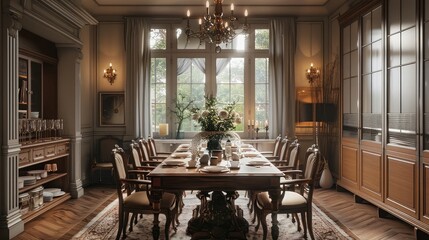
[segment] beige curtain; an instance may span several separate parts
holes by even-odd
[[[270,62],[269,81],[271,90],[270,101],[271,102],[270,115],[272,118],[270,121],[270,137],[273,138],[279,134],[286,135],[293,137],[295,136],[295,84],[294,63],[296,43],[296,31],[295,20],[292,16],[287,18],[275,18],[271,20],[270,29],[270,43],[269,58]]]
[[[126,19],[125,45],[126,55],[126,74],[127,78],[126,83],[126,97],[128,106],[126,108],[126,133],[128,138],[131,139],[138,137],[146,137],[151,135],[150,104],[150,51],[149,46],[150,36],[150,26],[144,18],[134,17],[130,17]]]

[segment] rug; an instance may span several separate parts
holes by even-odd
[[[99,240],[103,239],[108,240],[115,239],[118,227],[118,200],[116,199],[103,210],[93,219],[79,232],[71,239],[78,240]],[[316,239],[353,239],[339,226],[322,211],[317,206],[313,204],[313,231]],[[170,239],[190,239],[190,236],[186,235],[186,231],[187,223],[192,216],[192,211],[199,202],[197,197],[189,192],[184,199],[184,206],[183,211],[179,218],[180,224],[177,228],[177,232],[170,230]],[[138,221],[134,228],[133,232],[127,232],[127,236],[125,239],[133,240],[142,239],[152,239],[151,231],[153,216],[148,215]],[[278,217],[280,234],[278,239],[303,239],[303,230],[299,233],[295,224],[284,214],[279,214]],[[255,224],[251,224],[250,220],[252,218],[246,205],[248,200],[242,192],[236,201],[236,205],[240,206],[244,211],[244,216],[249,222],[249,232],[246,239],[253,240],[257,240],[262,239],[262,228],[255,232]],[[161,232],[160,239],[165,239],[164,234],[164,229],[165,219],[164,215],[160,214],[160,227]],[[270,215],[266,217],[269,225],[271,221]],[[270,239],[270,231],[268,234]]]

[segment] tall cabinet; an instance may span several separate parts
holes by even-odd
[[[340,179],[338,185],[356,194],[357,199],[364,199],[380,207],[380,212],[386,211],[395,215],[429,234],[429,130],[429,94],[425,94],[429,87],[429,48],[429,6],[429,0],[368,0],[363,1],[341,17],[342,97],[342,126]],[[424,131],[425,135],[419,134]]]

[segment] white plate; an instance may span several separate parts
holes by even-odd
[[[46,188],[42,191],[45,192],[49,192],[53,194],[58,193],[56,192],[61,192],[61,189],[59,188]]]
[[[246,152],[242,153],[245,157],[255,157],[259,155],[259,152]]]
[[[47,170],[31,170],[27,172],[29,175],[33,175],[37,177],[46,178],[47,176]]]
[[[171,155],[173,158],[183,158],[190,157],[191,155],[190,153],[186,152],[176,152]]]
[[[228,172],[229,170],[229,168],[225,166],[205,166],[205,167],[201,169],[201,171],[206,172],[213,173]]]
[[[53,197],[57,197],[62,196],[66,193],[64,191],[61,191],[53,193]]]
[[[251,166],[260,166],[269,165],[271,164],[267,161],[263,160],[251,160],[253,161],[248,161],[250,162],[246,163],[246,165]]]
[[[181,160],[167,160],[163,161],[163,164],[171,166],[176,166],[185,165],[185,162]]]

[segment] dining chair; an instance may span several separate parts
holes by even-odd
[[[277,161],[271,161],[278,169],[282,171],[293,170],[297,170],[299,165],[299,156],[300,144],[298,143],[298,139],[295,139],[287,148],[286,152],[287,156],[287,160]],[[256,220],[256,212],[257,211],[253,212],[253,209],[255,209],[257,195],[260,191],[254,192],[256,191],[252,191],[249,195],[249,201],[252,205],[249,209],[250,213],[254,212],[254,215],[252,219],[253,224]],[[290,179],[290,176],[286,175],[285,177],[282,177],[280,182],[281,184]],[[283,185],[284,189],[290,188],[291,187],[287,185]],[[287,162],[287,165],[284,165],[284,162]],[[295,217],[294,219],[293,217],[293,223],[294,221]]]
[[[146,177],[157,165],[163,163],[159,161],[149,161],[143,160],[141,155],[139,153],[145,151],[140,149],[140,145],[134,141],[130,145],[131,152],[130,157],[133,169],[128,171],[130,175],[131,173],[137,178],[151,180]],[[172,191],[169,193],[175,194],[178,203],[177,206],[178,207],[175,222],[173,222],[174,229],[176,224],[180,224],[178,217],[182,212],[184,205],[183,201],[184,191],[178,191]],[[142,163],[149,164],[142,167]]]
[[[171,152],[158,152],[156,146],[155,139],[153,137],[149,136],[147,140],[149,149],[149,155],[152,156],[162,156],[166,157],[172,154]]]
[[[286,135],[281,141],[279,144],[280,148],[278,156],[266,156],[266,158],[272,162],[274,164],[278,165],[278,166],[282,165],[286,165],[288,160],[288,151],[287,151],[291,141]]]
[[[274,143],[274,147],[272,151],[261,151],[260,153],[265,156],[274,156],[274,157],[279,155],[280,146],[279,148],[282,139],[281,134],[277,136]]]
[[[141,150],[142,156],[142,164],[149,166],[152,165],[157,165],[168,157],[169,156],[150,156],[149,142],[144,139],[139,139],[138,142],[139,145]]]
[[[154,216],[154,222],[157,222],[160,213],[166,215],[165,229],[164,233],[165,235],[165,239],[169,239],[169,232],[172,220],[175,218],[177,208],[176,207],[177,202],[174,194],[168,193],[163,193],[160,203],[160,211],[158,211],[153,208],[152,197],[152,191],[150,188],[151,181],[140,179],[132,179],[128,178],[128,165],[124,159],[124,153],[123,149],[117,147],[112,150],[112,161],[114,168],[114,174],[117,184],[117,190],[119,205],[119,225],[116,240],[120,239],[121,235],[126,238],[126,228],[130,213],[141,214],[150,214]],[[154,227],[152,229],[153,235],[159,235],[159,230]]]
[[[98,170],[98,183],[108,182],[110,184],[115,184],[111,181],[113,172],[113,166],[110,160],[110,151],[116,144],[121,145],[122,141],[118,138],[111,136],[101,137],[97,142],[96,149],[95,153],[97,153],[91,165],[91,174]],[[104,176],[103,172],[109,172],[109,176]],[[105,178],[110,179],[109,181],[104,181]]]
[[[295,176],[294,178],[282,182],[282,185],[290,185],[297,186],[297,189],[289,190],[285,190],[285,186],[281,186],[282,190],[278,208],[278,214],[301,214],[302,224],[304,228],[304,238],[307,238],[307,229],[312,240],[314,237],[312,226],[312,202],[314,186],[314,179],[320,160],[320,154],[316,145],[314,145],[308,149],[306,153],[306,166],[304,172],[297,170],[292,170],[284,171],[285,174],[290,174]],[[262,192],[257,195],[255,210],[257,212],[258,222],[255,228],[256,232],[261,224],[262,225],[263,231],[263,239],[266,239],[267,235],[267,228],[266,216],[272,212],[272,206],[271,201],[267,192]],[[300,230],[299,225],[298,228]]]

